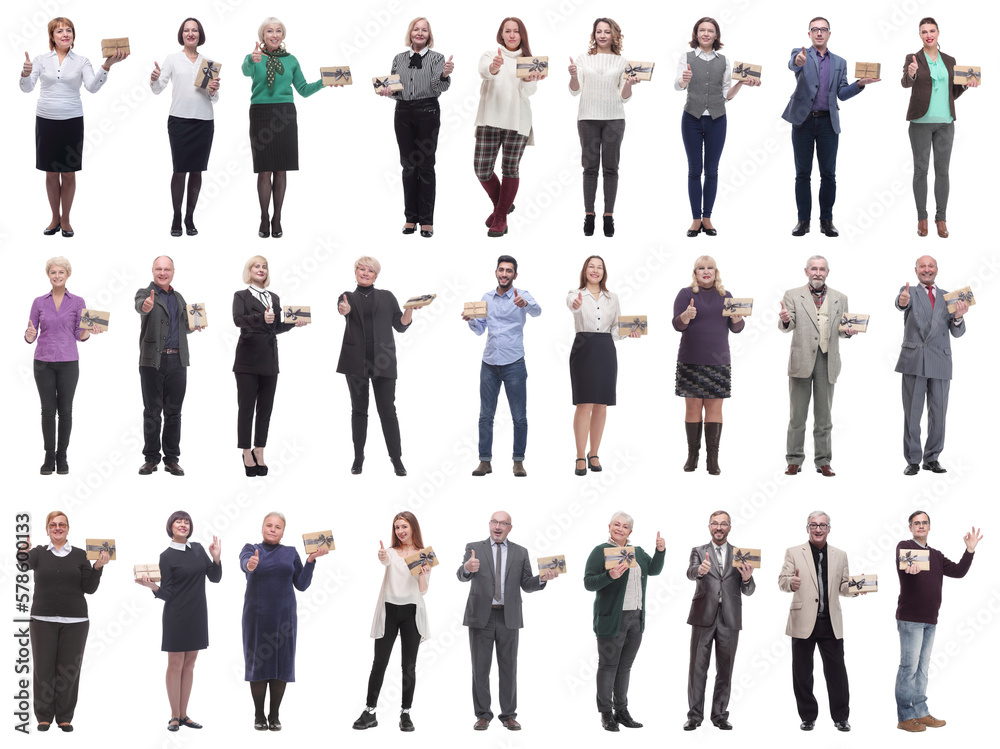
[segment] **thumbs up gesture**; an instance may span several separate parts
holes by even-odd
[[[805,64],[807,57],[806,47],[802,47],[800,52],[794,57],[794,62],[797,67],[801,67]]]
[[[248,559],[246,567],[248,572],[253,572],[259,564],[259,550],[255,549],[253,556]]]
[[[665,551],[665,539],[661,537],[659,530],[657,533],[656,542],[655,546],[657,551],[660,552]]]
[[[22,73],[22,77],[29,77],[33,69],[33,65],[27,52],[25,52],[25,61],[23,64]]]
[[[265,310],[264,317],[264,322],[269,325],[273,324],[275,320],[275,315],[273,307],[269,307]]]
[[[338,305],[338,312],[342,315],[347,316],[351,311],[351,306],[347,300],[346,293],[342,295],[342,299]]]
[[[442,79],[446,79],[450,76],[453,71],[454,67],[453,58],[452,54],[445,63],[443,69],[442,75]]]
[[[383,543],[380,539],[380,548],[378,552],[378,557],[380,561],[384,563],[388,561],[388,554],[384,547]]]
[[[799,570],[800,569],[796,568],[793,576],[790,580],[790,588],[793,592],[797,592],[801,586],[801,579],[799,576]]]
[[[580,309],[582,305],[582,292],[579,292],[577,298],[572,301],[571,305],[573,310],[576,311]]]
[[[25,333],[25,340],[29,343],[33,343],[37,335],[37,331],[29,318],[28,324]]]
[[[154,61],[154,69],[151,73],[150,78],[151,82],[156,82],[159,78],[161,74],[161,70],[158,62]]]
[[[682,74],[680,80],[683,88],[686,88],[689,84],[692,78],[692,73],[691,69],[690,64],[688,64]]]
[[[779,318],[782,323],[790,323],[791,319],[791,315],[786,308],[783,301],[780,302],[781,308],[779,314]]]
[[[911,61],[907,68],[907,74],[911,79],[915,79],[917,73],[918,67],[917,60],[915,55],[911,56]]]
[[[681,313],[680,318],[683,323],[687,324],[697,316],[697,310],[694,304],[694,299],[692,298],[687,308]]]
[[[572,57],[569,57],[570,63],[568,69],[571,79],[577,79],[578,75],[578,69],[576,64]]]
[[[479,571],[480,565],[480,560],[476,558],[475,550],[471,550],[471,555],[469,560],[465,563],[464,568],[468,573],[473,574]]]
[[[909,282],[907,282],[904,289],[900,294],[898,298],[898,305],[903,308],[909,307],[910,299]]]
[[[494,57],[489,68],[491,74],[496,75],[504,63],[504,59],[501,48],[498,47],[497,53]]]
[[[518,293],[516,288],[513,289],[514,293],[513,302],[517,307],[522,308],[527,307],[527,301],[522,297]]]
[[[262,57],[262,53],[260,47],[260,42],[255,43],[255,48],[251,55],[252,60],[255,64],[261,62]]]
[[[154,298],[155,290],[151,289],[148,297],[143,303],[141,308],[144,313],[148,314],[153,308],[155,300]]]
[[[698,568],[697,573],[699,577],[703,576],[709,572],[711,568],[711,564],[710,557],[708,552],[705,553],[705,559],[701,563]]]

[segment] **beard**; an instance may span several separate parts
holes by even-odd
[[[825,284],[825,279],[819,279],[813,278],[809,280],[809,284],[812,289],[817,290],[821,289]]]

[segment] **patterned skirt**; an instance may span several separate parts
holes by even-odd
[[[731,394],[731,365],[715,365],[687,364],[678,362],[676,370],[675,393],[678,397],[709,399],[716,399],[729,398]]]

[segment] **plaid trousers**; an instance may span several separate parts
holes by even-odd
[[[529,137],[512,130],[480,125],[476,127],[476,144],[474,156],[474,167],[477,178],[481,181],[488,181],[494,173],[494,168],[499,148],[503,146],[503,155],[501,165],[503,178],[519,178],[519,164]]]

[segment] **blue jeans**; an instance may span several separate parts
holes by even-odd
[[[900,639],[900,663],[896,679],[895,692],[898,720],[901,722],[929,715],[926,700],[926,692],[931,655],[936,625],[914,622],[896,621]]]
[[[719,163],[726,138],[727,120],[725,115],[714,120],[708,115],[697,118],[686,112],[682,112],[681,132],[688,160],[688,192],[694,220],[711,217],[717,192]],[[704,172],[704,191],[702,185],[702,172]]]
[[[839,141],[839,134],[834,131],[830,117],[816,117],[808,116],[803,124],[792,128],[792,139],[795,169],[796,170],[795,193],[798,215],[798,220],[810,220],[812,207],[811,186],[811,178],[814,147],[818,162],[821,180],[819,194],[820,220],[832,220],[832,210],[836,197],[836,164]]]
[[[524,359],[522,358],[514,362],[503,365],[490,365],[485,362],[481,365],[480,387],[481,407],[479,421],[479,460],[484,461],[492,461],[493,425],[501,383],[503,385],[510,409],[513,423],[513,461],[523,461],[526,446],[527,430],[526,405],[526,384],[527,374]]]

